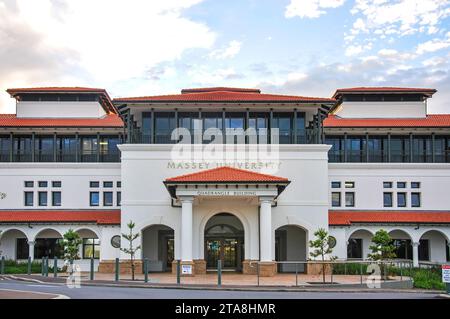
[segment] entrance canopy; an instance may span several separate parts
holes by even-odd
[[[217,168],[180,176],[166,179],[164,183],[172,198],[177,199],[181,196],[208,197],[241,197],[270,196],[276,198],[289,185],[290,181],[286,178],[249,171],[226,166]]]

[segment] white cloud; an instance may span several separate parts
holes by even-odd
[[[358,55],[365,51],[370,50],[372,47],[372,43],[369,43],[365,45],[350,45],[346,47],[345,54],[347,56],[353,56]]]
[[[237,55],[240,51],[241,50],[242,42],[241,42],[234,40],[229,42],[228,46],[224,48],[215,50],[210,53],[209,56],[213,58],[219,59],[223,59],[232,58]]]
[[[336,8],[342,6],[346,0],[292,0],[286,8],[285,17],[290,18],[297,16],[301,18],[317,18],[327,12],[324,9]]]
[[[425,42],[418,45],[416,49],[416,53],[420,55],[423,54],[437,51],[446,48],[450,47],[450,32],[446,34],[448,36],[444,39],[438,39],[436,38]]]
[[[6,0],[0,0],[0,67],[2,74],[0,81],[0,90],[13,86],[50,85],[92,85],[109,87],[116,81],[143,76],[147,70],[162,62],[175,60],[179,58],[185,50],[195,48],[209,49],[214,44],[216,36],[205,24],[193,21],[183,16],[184,10],[197,4],[203,0],[173,0],[157,1],[137,0],[119,1],[97,0],[32,0],[17,0],[15,5]]]

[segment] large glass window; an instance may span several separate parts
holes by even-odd
[[[54,160],[54,137],[52,136],[36,136],[35,139],[35,161],[38,162],[53,162]]]
[[[388,141],[387,137],[381,137],[369,136],[368,141],[367,149],[368,153],[368,157],[369,162],[387,162],[387,145]]]
[[[409,137],[405,136],[392,136],[390,145],[391,151],[391,162],[409,162],[410,160],[410,142]]]
[[[10,151],[11,143],[10,136],[0,136],[0,162],[9,162],[10,160]]]
[[[151,143],[152,143],[152,138],[151,138],[153,122],[152,119],[151,112],[143,112],[142,115],[142,126],[141,130],[142,136],[141,142],[146,144]]]
[[[199,120],[199,113],[197,112],[179,112],[178,115],[178,127],[187,129],[190,133],[191,137],[190,143],[194,143],[194,121]]]
[[[49,257],[47,258],[52,259],[56,257],[62,259],[64,253],[63,248],[63,244],[62,239],[46,238],[39,238],[35,239],[34,254],[35,259],[40,259],[44,257]]]
[[[385,192],[383,195],[383,199],[384,207],[392,207],[393,205],[393,194],[390,192]]]
[[[352,259],[361,259],[363,258],[362,247],[362,239],[357,239],[351,238],[348,240],[347,253],[347,258]]]
[[[52,206],[61,206],[61,192],[59,191],[56,191],[52,192]]]
[[[353,192],[346,192],[345,195],[345,206],[348,207],[354,207],[355,205],[355,193]]]
[[[249,115],[249,124],[248,122],[249,127],[255,130],[257,135],[257,139],[251,138],[249,138],[249,143],[255,143],[255,139],[258,144],[267,144],[269,141],[268,133],[269,125],[269,113],[259,112],[250,112]]]
[[[31,136],[15,136],[13,139],[13,151],[14,161],[17,162],[31,162],[32,158],[32,140]]]
[[[246,143],[246,139],[244,134],[245,130],[246,114],[241,112],[227,112],[225,116],[225,125],[224,138],[224,142],[234,144],[242,144]],[[230,135],[227,133],[227,129],[231,129],[238,130],[237,132],[233,132],[232,134],[237,134],[239,135]],[[238,131],[242,130],[242,136],[240,132]]]
[[[100,240],[98,239],[89,239],[85,238],[84,240],[83,238],[83,259],[89,259],[93,258],[95,259],[99,259],[100,255]]]
[[[222,131],[222,135],[223,133],[223,128],[222,124],[223,122],[222,113],[220,112],[202,112],[203,128],[203,132],[204,132],[209,129],[216,128]],[[203,139],[203,143],[210,143],[216,138],[214,137],[210,138],[212,139],[205,138]]]
[[[340,207],[341,205],[341,193],[339,192],[333,192],[332,195],[332,207]]]
[[[346,142],[347,163],[348,162],[365,162],[366,160],[364,155],[365,155],[364,151],[365,145],[365,137],[349,136],[348,135]]]
[[[430,260],[429,252],[430,254],[429,247],[429,240],[427,239],[421,239],[419,242],[418,252],[419,254],[419,260],[428,261]]]
[[[278,129],[279,137],[279,144],[291,144],[293,140],[293,115],[292,113],[282,112],[274,112],[273,115],[272,128],[274,128]],[[273,133],[270,134],[273,135]]]
[[[106,206],[113,206],[113,192],[103,192],[103,205]]]
[[[26,238],[17,238],[16,243],[16,259],[21,260],[28,259],[29,255],[29,248],[28,239]]]
[[[296,125],[296,131],[295,133],[297,137],[297,144],[306,144],[308,143],[306,133],[306,126],[305,113],[301,112],[297,112]]]
[[[176,142],[171,139],[172,131],[176,128],[175,117],[175,112],[155,112],[155,143],[160,144],[171,144]]]
[[[395,250],[396,258],[401,259],[412,259],[412,249],[411,240],[401,239],[393,239],[393,244],[395,248]]]
[[[414,136],[413,139],[413,162],[419,163],[424,162],[432,162],[432,141],[431,136]]]
[[[24,192],[24,205],[27,206],[33,206],[34,204],[34,193],[32,192]]]
[[[406,193],[402,192],[398,192],[400,193],[397,193],[397,206],[400,207],[406,207],[407,203],[406,205]]]
[[[332,146],[329,152],[329,161],[338,163],[340,162],[344,162],[344,137],[342,136],[327,136],[325,139],[325,144],[331,145]]]
[[[73,136],[58,136],[57,139],[57,161],[60,162],[76,162],[77,145],[77,141],[75,137]]]
[[[447,161],[446,150],[446,137],[444,136],[436,136],[435,139],[435,149],[434,153],[435,157],[435,162],[440,163],[446,162]]]
[[[99,206],[99,192],[90,192],[90,206]]]
[[[97,154],[98,144],[97,137],[95,136],[85,136],[81,137],[81,161],[84,162],[96,162],[97,160]]]
[[[38,192],[38,200],[39,206],[47,206],[48,204],[48,196],[47,192]]]
[[[118,136],[102,136],[100,139],[99,148],[100,146],[100,161],[103,162],[119,162],[120,152],[117,146],[118,145],[120,144],[120,140]]]
[[[414,207],[421,207],[421,193],[417,192],[413,192],[412,194],[411,192],[411,206]]]

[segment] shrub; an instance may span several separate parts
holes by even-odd
[[[24,262],[12,260],[5,260],[5,274],[27,274],[28,270],[28,264],[25,260]],[[39,261],[33,261],[31,265],[31,273],[41,273],[41,262]],[[53,268],[51,265],[53,260],[49,260],[49,273],[53,273]]]

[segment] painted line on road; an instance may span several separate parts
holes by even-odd
[[[2,289],[0,288],[1,291],[18,292],[27,293],[45,295],[47,295],[56,296],[49,299],[69,299],[71,298],[65,295],[49,293],[32,291],[30,290],[26,290],[8,289]]]

